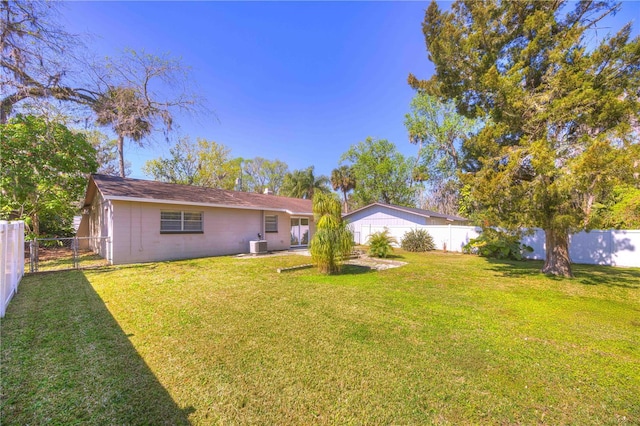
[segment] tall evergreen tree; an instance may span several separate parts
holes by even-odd
[[[612,185],[631,180],[637,151],[630,148],[639,142],[638,129],[634,127],[640,113],[640,37],[630,39],[631,25],[626,25],[616,34],[604,36],[598,26],[604,18],[619,10],[619,5],[603,1],[568,2],[508,1],[475,2],[455,1],[450,11],[442,11],[434,1],[426,11],[423,27],[427,48],[436,72],[430,80],[422,82],[411,74],[408,81],[414,88],[455,102],[459,112],[469,117],[478,117],[486,123],[480,133],[464,143],[463,150],[466,160],[463,181],[467,184],[474,211],[488,223],[509,228],[539,227],[545,230],[547,254],[542,272],[571,277],[568,243],[569,233],[590,227],[589,220],[594,204],[607,197]]]

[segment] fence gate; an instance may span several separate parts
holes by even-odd
[[[25,242],[25,272],[37,272],[79,269],[105,266],[109,263],[106,258],[100,255],[100,253],[107,253],[109,241],[108,237],[72,237],[68,238],[41,238]]]

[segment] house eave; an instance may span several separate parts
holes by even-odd
[[[402,212],[425,218],[433,218],[442,219],[452,223],[459,222],[468,222],[467,218],[454,217],[442,214],[429,214],[403,208],[402,206],[398,206],[375,202],[375,203],[370,204],[343,215],[345,219],[355,214],[375,206],[379,206],[393,210]]]
[[[421,217],[429,218],[433,216],[426,214],[404,209],[400,206],[391,205],[382,203],[375,202],[375,203],[370,204],[343,215],[345,218],[352,215],[369,208],[376,206],[387,208],[397,211],[403,212],[415,215]],[[434,217],[440,217],[439,215]]]
[[[210,203],[194,202],[177,200],[157,199],[152,199],[135,197],[117,196],[105,196],[104,200],[116,201],[139,202],[143,203],[160,204],[181,205],[199,207],[208,207],[217,208],[234,209],[260,211],[268,211],[283,212],[292,215],[310,216],[313,214],[309,212],[295,212],[287,209],[256,206],[240,206],[224,204]]]

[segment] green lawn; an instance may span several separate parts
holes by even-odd
[[[408,266],[377,272],[349,266],[341,276],[321,276],[311,268],[278,274],[276,268],[308,263],[309,259],[297,256],[254,258],[225,257],[26,276],[1,325],[1,424],[553,424],[640,424],[640,269],[575,266],[576,279],[554,279],[537,274],[540,262],[495,262],[473,256],[448,253],[411,254],[395,252]]]

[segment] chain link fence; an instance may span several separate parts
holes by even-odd
[[[107,253],[108,246],[109,242],[108,237],[73,237],[71,238],[43,238],[25,242],[25,272],[38,272],[93,268],[109,265],[107,260],[98,253]]]

